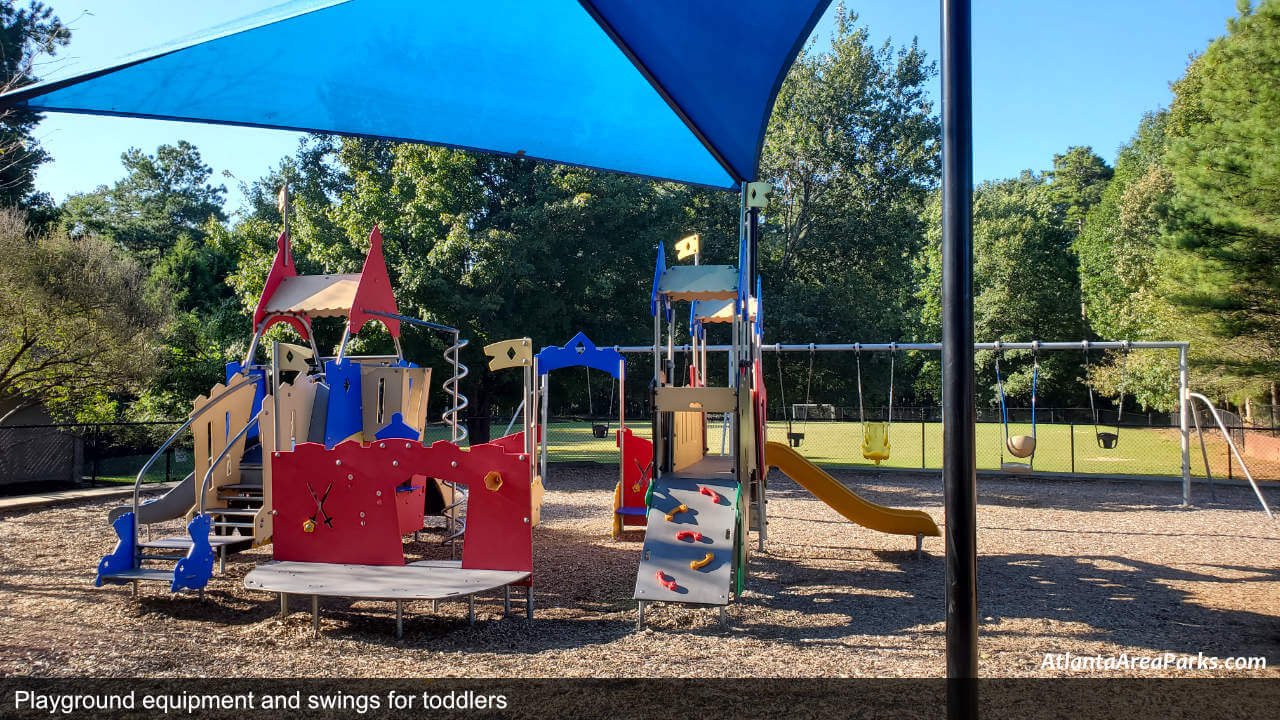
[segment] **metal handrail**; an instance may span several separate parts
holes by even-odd
[[[1188,399],[1196,399],[1201,401],[1209,410],[1224,436],[1227,443],[1236,459],[1239,463],[1269,519],[1274,520],[1274,516],[1261,492],[1259,487],[1249,471],[1228,430],[1210,399],[1202,394],[1188,391]]]
[[[133,527],[132,536],[134,551],[137,552],[137,513],[139,505],[140,487],[144,477],[149,469],[172,444],[180,434],[190,427],[193,422],[215,405],[218,400],[231,393],[249,384],[258,382],[258,378],[251,376],[240,382],[227,388],[215,397],[211,397],[208,403],[190,416],[160,447],[143,466],[136,478],[132,497]]]
[[[246,434],[248,430],[259,418],[264,410],[260,409],[225,446],[217,457],[210,465],[203,479],[199,492],[199,514],[203,515],[205,510],[205,503],[206,487],[210,482],[213,472],[226,457],[230,451]]]

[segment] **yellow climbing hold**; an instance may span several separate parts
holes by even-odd
[[[707,552],[702,560],[690,561],[690,568],[694,570],[699,570],[711,563],[714,557],[713,553]]]
[[[674,522],[674,516],[680,513],[687,512],[688,508],[686,504],[682,504],[678,506],[665,516],[666,521],[670,522]]]

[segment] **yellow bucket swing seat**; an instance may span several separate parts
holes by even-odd
[[[857,381],[860,423],[863,431],[862,454],[865,459],[871,460],[877,465],[890,458],[891,449],[890,434],[892,423],[892,413],[894,382],[894,369],[896,353],[896,343],[892,343],[891,348],[890,383],[888,401],[888,418],[886,422],[867,422],[865,418],[862,384],[861,355],[860,344],[855,346],[857,361]]]

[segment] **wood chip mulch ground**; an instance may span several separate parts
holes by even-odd
[[[70,506],[0,517],[0,676],[436,676],[481,677],[634,676],[899,677],[944,675],[943,542],[926,538],[924,558],[916,559],[913,538],[879,534],[849,523],[780,474],[771,475],[769,536],[764,553],[754,554],[749,589],[729,610],[726,627],[711,610],[664,606],[650,608],[647,627],[637,633],[632,595],[642,536],[609,540],[609,510],[616,469],[609,466],[552,467],[542,525],[535,530],[536,620],[528,624],[519,601],[504,619],[500,593],[477,601],[478,623],[468,627],[465,603],[409,603],[402,640],[394,636],[394,606],[384,602],[322,600],[322,637],[312,638],[310,603],[298,598],[289,617],[280,620],[276,596],[244,590],[243,576],[271,556],[269,547],[231,557],[225,576],[215,576],[204,599],[170,595],[158,582],[143,586],[141,600],[132,600],[127,587],[92,587],[94,569],[115,538],[105,519],[109,502]],[[1219,675],[1280,676],[1280,521],[1267,521],[1248,488],[1217,488],[1215,501],[1181,510],[1177,485],[1098,481],[1064,482],[1010,478],[979,483],[981,668],[984,676]],[[1040,667],[1047,652],[1082,656],[1155,655],[1266,656],[1268,668],[1261,671],[1075,671]],[[927,510],[943,524],[939,477],[845,471],[837,476],[873,503]],[[449,557],[438,530],[405,547],[411,559]]]

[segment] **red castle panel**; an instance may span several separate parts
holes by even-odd
[[[263,323],[267,316],[266,308],[270,299],[284,279],[298,275],[292,258],[290,239],[286,233],[282,232],[277,241],[277,251],[254,313],[253,321],[255,331],[265,330]],[[310,335],[305,326],[299,319],[291,317],[283,317],[273,320],[270,324],[277,322],[286,322],[293,326],[304,340]]]
[[[349,314],[349,321],[352,335],[356,334],[367,322],[374,320],[382,322],[394,338],[400,337],[400,320],[370,314],[364,311],[371,310],[394,314],[398,313],[382,250],[382,237],[376,225],[370,235],[370,248],[364,263],[359,284]]]
[[[291,452],[280,452],[272,457],[272,493],[277,515],[274,522],[274,558],[280,560],[377,565],[400,565],[404,563],[395,488],[416,476],[425,476],[462,484],[468,488],[467,529],[462,558],[463,568],[532,571],[532,539],[530,517],[529,457],[507,453],[495,445],[477,445],[465,451],[444,440],[427,447],[416,441],[390,439],[363,445],[353,441],[340,444],[331,451],[315,443],[300,444]]]
[[[623,428],[617,432],[617,442],[621,449],[621,461],[623,465],[623,507],[636,508],[646,508],[646,496],[652,476],[653,464],[653,445],[650,441],[635,435],[630,428]],[[644,515],[623,515],[623,525],[636,526],[646,526],[647,519]]]

